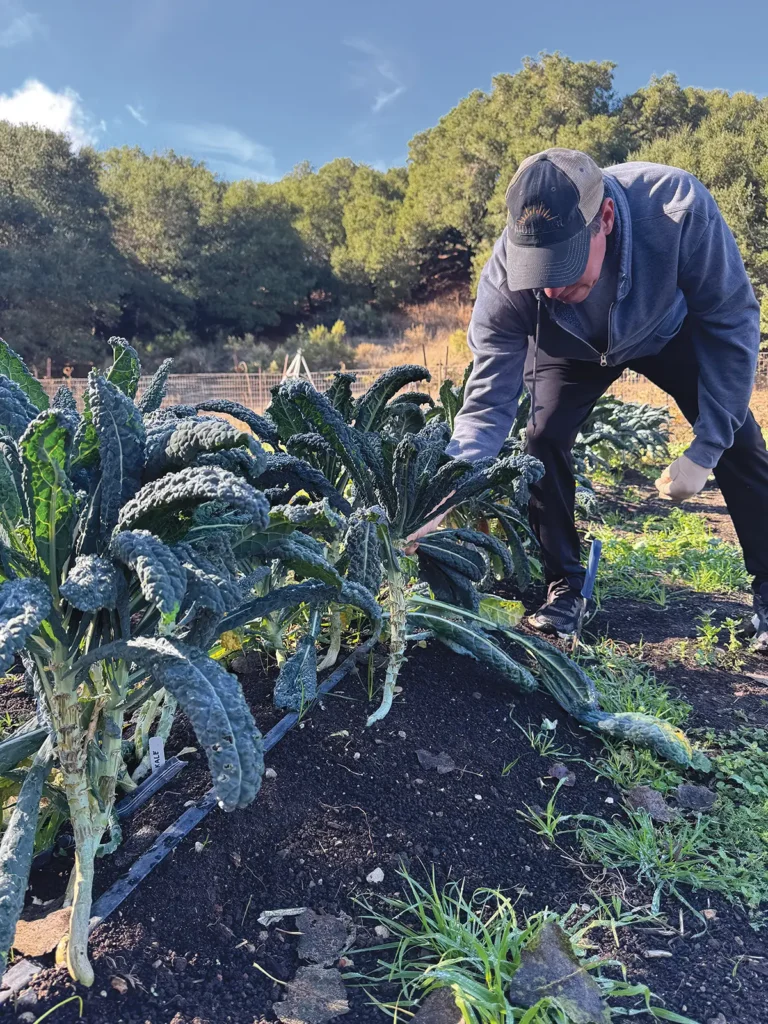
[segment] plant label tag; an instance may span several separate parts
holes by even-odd
[[[149,740],[149,754],[152,772],[154,773],[160,769],[165,763],[164,745],[162,738],[153,735]]]

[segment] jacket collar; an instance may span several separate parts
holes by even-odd
[[[615,215],[614,228],[616,250],[619,255],[619,264],[617,288],[617,301],[622,300],[631,288],[632,250],[632,229],[629,205],[623,189],[617,180],[610,175],[604,173],[603,177],[606,196],[613,199],[615,208]]]

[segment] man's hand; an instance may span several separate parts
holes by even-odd
[[[682,502],[698,494],[703,488],[711,472],[708,468],[702,467],[690,460],[686,455],[682,455],[671,464],[654,483],[661,497],[667,498],[676,503]]]
[[[405,554],[410,555],[414,554],[418,547],[419,540],[437,529],[451,510],[449,507],[410,535],[407,539],[404,549]],[[452,490],[444,500],[446,501],[456,492]]]

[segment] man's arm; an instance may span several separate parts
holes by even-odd
[[[690,217],[683,230],[679,284],[685,296],[692,321],[692,337],[699,364],[699,414],[694,427],[694,440],[686,453],[691,461],[704,468],[714,468],[723,452],[732,446],[734,434],[746,420],[753,386],[759,345],[759,306],[735,240],[712,196],[702,188],[704,195],[701,212]]]
[[[492,256],[482,271],[468,334],[468,343],[473,356],[474,365],[466,386],[464,402],[455,423],[452,439],[447,450],[449,454],[472,460],[487,456],[496,456],[507,437],[514,418],[523,383],[523,374],[529,333],[506,285],[505,235],[496,242]]]

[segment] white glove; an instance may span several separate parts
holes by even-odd
[[[682,502],[699,493],[703,488],[712,470],[700,466],[683,454],[674,461],[654,483],[661,497],[667,498],[674,502]]]

